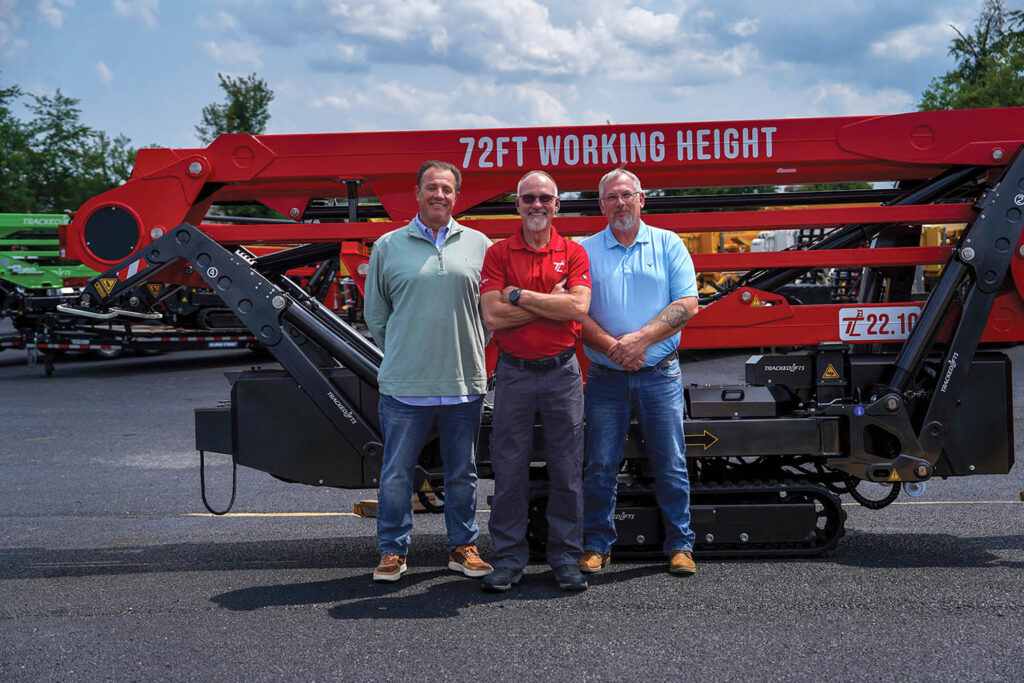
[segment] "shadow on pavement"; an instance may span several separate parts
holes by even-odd
[[[366,591],[355,595],[380,597],[380,588],[367,578],[379,559],[375,541],[369,538],[346,538],[190,543],[114,548],[51,549],[40,547],[0,549],[0,575],[5,579],[30,579],[179,572],[296,569],[360,569],[360,576],[339,581],[365,584]],[[876,568],[913,567],[927,568],[984,567],[1024,568],[1024,561],[1004,559],[1000,551],[1020,551],[1024,546],[1024,533],[970,538],[945,534],[886,534],[850,531],[834,554],[825,558],[759,559],[741,561],[763,563],[793,562]],[[410,573],[394,585],[399,592],[424,580],[456,574],[440,567],[446,554],[444,535],[418,535],[409,559]],[[634,564],[629,569],[597,575],[592,583],[617,582],[664,571],[662,561],[636,562],[627,560],[622,564]],[[525,583],[531,593],[536,589],[560,593],[543,564],[534,564],[529,567]],[[290,584],[250,590],[297,591],[296,600],[301,605],[305,589]],[[487,537],[479,539],[485,558],[490,550]],[[487,599],[481,592],[476,601]],[[476,584],[468,579],[457,583]],[[715,563],[734,561],[716,559]]]
[[[333,618],[346,620],[369,619],[429,619],[453,617],[474,606],[495,603],[514,604],[518,602],[572,598],[582,593],[561,591],[555,583],[551,571],[538,565],[529,567],[523,581],[504,594],[484,593],[480,579],[468,579],[446,569],[418,570],[411,569],[399,581],[389,584],[372,583],[369,571],[360,575],[327,581],[261,586],[236,590],[212,597],[213,602],[229,610],[248,611],[268,607],[293,606],[320,603],[339,602],[327,611]],[[621,580],[647,574],[648,570],[644,568],[620,573],[632,575]]]

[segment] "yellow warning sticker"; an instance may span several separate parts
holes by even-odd
[[[901,479],[897,471],[893,470],[890,475],[888,481],[892,482],[896,482],[901,481]]]
[[[821,379],[839,379],[840,377],[833,364],[830,362],[822,375]]]
[[[117,278],[100,278],[97,282],[96,287],[103,297],[109,296],[117,282]]]
[[[146,285],[148,291],[154,298],[158,296],[164,285],[157,283],[151,283]]]
[[[752,303],[751,304],[752,307],[760,307],[762,306],[762,302],[760,301],[759,297],[755,296]]]

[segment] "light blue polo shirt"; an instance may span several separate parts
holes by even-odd
[[[590,260],[592,291],[589,315],[614,338],[638,330],[655,318],[669,303],[679,298],[698,295],[695,272],[691,258],[681,238],[673,232],[649,226],[642,221],[634,242],[627,248],[620,244],[609,227],[581,242]],[[645,366],[654,365],[678,347],[681,333],[676,334],[647,348]],[[591,361],[605,367],[622,369],[603,354],[585,346],[585,353]]]

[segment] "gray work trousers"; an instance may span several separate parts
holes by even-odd
[[[540,413],[549,482],[546,517],[548,528],[546,552],[550,566],[576,564],[582,553],[582,523],[583,505],[582,482],[583,450],[583,389],[579,365],[575,356],[564,365],[550,370],[521,369],[503,360],[497,363],[491,450],[491,463],[494,473],[494,494],[489,521],[489,530],[494,549],[492,564],[496,567],[519,569],[528,564],[529,552],[526,536],[530,487],[529,471],[534,444],[534,415]]]

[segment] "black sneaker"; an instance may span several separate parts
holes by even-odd
[[[519,569],[513,569],[501,567],[494,568],[493,572],[482,578],[482,589],[486,592],[506,592],[514,585],[519,583],[523,578],[523,571]]]
[[[586,580],[576,564],[566,564],[552,567],[553,572],[560,589],[568,591],[580,591],[588,589],[588,585]]]

